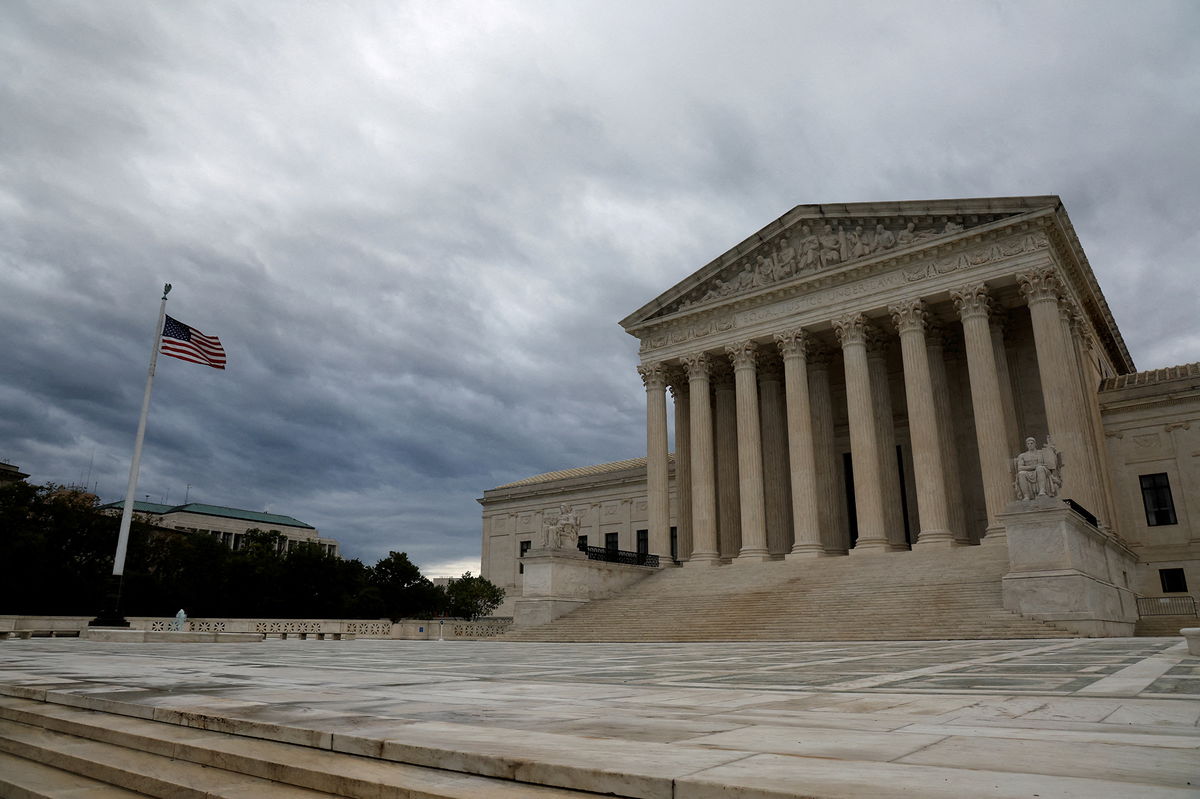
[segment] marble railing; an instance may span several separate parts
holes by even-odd
[[[512,622],[511,618],[483,618],[472,621],[464,619],[405,619],[394,623],[388,620],[198,618],[187,619],[186,629],[196,632],[229,632],[262,633],[269,637],[330,636],[378,639],[428,640],[476,640],[500,635],[508,630]],[[86,628],[92,616],[34,616],[0,615],[0,631],[17,630],[32,630],[39,634],[66,633]],[[165,631],[173,629],[175,618],[151,617],[126,617],[132,630]]]

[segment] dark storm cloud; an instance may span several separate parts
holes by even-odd
[[[1200,193],[1193,139],[1200,128],[1198,14],[1192,3],[937,3],[877,4],[720,3],[300,4],[289,3],[11,2],[0,7],[0,424],[0,453],[42,481],[97,482],[107,501],[123,494],[160,284],[172,281],[171,315],[223,340],[231,363],[225,374],[165,358],[159,367],[138,494],[175,502],[190,499],[295,515],[343,541],[346,553],[370,560],[397,548],[426,566],[464,569],[477,556],[481,491],[541,471],[636,456],[643,451],[643,394],[635,373],[636,345],[615,322],[797,203],[1060,193],[1140,368],[1194,360],[1200,350],[1194,268]]]

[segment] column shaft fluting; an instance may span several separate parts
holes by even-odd
[[[962,321],[977,442],[989,531],[998,531],[996,517],[1013,497],[1010,461],[1013,456],[1005,440],[1005,426],[992,338],[988,320],[991,302],[986,284],[974,284],[950,293]]]
[[[810,557],[824,554],[821,536],[820,501],[813,429],[813,410],[810,396],[807,363],[808,335],[800,329],[774,336],[784,359],[785,393],[786,399],[794,540],[790,554],[799,557]]]
[[[773,555],[782,556],[791,550],[793,542],[792,511],[788,454],[789,442],[785,411],[783,364],[773,353],[758,368],[765,506],[766,539],[768,551]]]
[[[947,479],[943,463],[933,386],[925,337],[927,310],[923,301],[918,299],[894,305],[889,308],[900,334],[902,353],[919,522],[916,546],[951,545],[954,537],[949,528],[949,507],[946,487]]]
[[[712,413],[710,395],[709,358],[702,353],[682,359],[688,375],[690,401],[692,484],[692,524],[693,548],[688,563],[711,565],[718,562],[716,515],[716,497]]]
[[[879,454],[879,475],[885,519],[885,528],[889,544],[897,550],[909,548],[905,535],[905,521],[894,422],[894,417],[886,359],[886,342],[878,330],[869,340],[867,349]]]
[[[835,330],[842,345],[845,368],[848,413],[858,533],[855,550],[888,549],[879,468],[879,452],[875,414],[866,349],[867,321],[863,314],[848,314],[834,321]]]
[[[958,453],[956,417],[951,411],[950,391],[946,374],[945,351],[945,331],[939,324],[929,330],[926,345],[933,393],[935,413],[940,425],[939,445],[946,479],[946,489],[949,512],[949,527],[957,543],[965,545],[972,541],[967,524],[960,478]]]
[[[817,477],[819,522],[822,546],[827,554],[847,554],[850,543],[843,528],[845,493],[840,488],[841,461],[835,446],[832,395],[830,383],[830,353],[810,340],[806,362],[808,369],[808,388],[811,407],[812,434]]]
[[[675,412],[676,499],[676,538],[677,550],[676,557],[682,561],[689,559],[692,548],[692,486],[690,393],[686,375],[676,372],[672,389]]]
[[[670,518],[669,513],[668,440],[666,401],[666,368],[661,362],[638,366],[645,386],[647,398],[647,476],[648,498],[648,544],[651,554],[669,555],[669,536]]]
[[[1102,514],[1104,510],[1092,468],[1080,394],[1076,361],[1072,350],[1073,346],[1060,314],[1062,290],[1060,281],[1052,267],[1018,276],[1019,285],[1029,305],[1048,429],[1054,445],[1064,456],[1063,484],[1060,490],[1061,496],[1072,499],[1094,514]]]
[[[716,455],[718,551],[722,559],[737,557],[740,547],[740,495],[737,428],[737,403],[734,379],[728,361],[724,360],[718,364],[714,363],[713,375],[714,385],[714,430]]]
[[[741,543],[738,559],[742,561],[763,560],[770,558],[766,543],[765,512],[762,461],[761,428],[756,370],[757,346],[749,341],[725,348],[734,367],[737,408],[737,432]]]

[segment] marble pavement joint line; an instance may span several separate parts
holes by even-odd
[[[1086,643],[1090,639],[1073,639],[1068,641],[997,655],[977,657],[936,666],[925,667],[897,673],[864,678],[822,686],[822,690],[859,690],[902,681],[918,677],[958,670],[965,666],[989,664],[1021,658],[1033,654],[1038,654],[1076,647]]]
[[[1150,656],[1101,679],[1075,693],[1082,695],[1135,695],[1145,690],[1156,680],[1182,661],[1187,655],[1186,644],[1181,642],[1164,651]]]

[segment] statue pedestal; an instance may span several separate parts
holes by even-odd
[[[572,611],[592,600],[613,596],[628,586],[657,572],[658,568],[590,560],[585,553],[576,549],[543,549],[529,550],[521,560],[524,568],[521,598],[514,602],[514,627],[528,627],[543,624]]]
[[[1128,588],[1135,571],[1136,560],[1123,544],[1088,522],[1058,499],[1042,497],[1035,500],[1011,502],[996,520],[1004,526],[1011,570],[1003,578],[1003,601],[1005,608],[1034,619],[1045,621],[1088,636],[1131,636],[1137,617],[1135,594]]]

